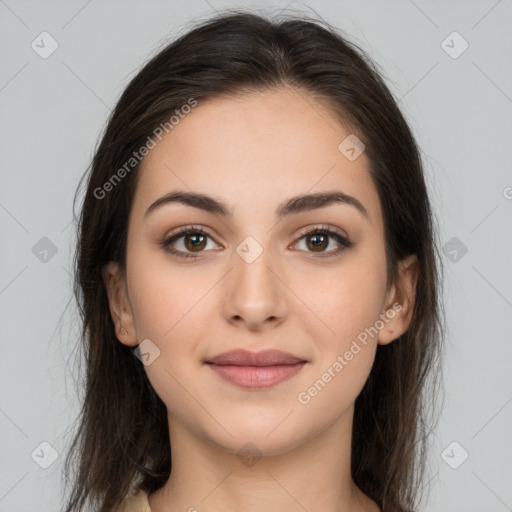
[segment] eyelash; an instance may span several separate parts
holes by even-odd
[[[332,250],[325,253],[312,253],[319,258],[327,258],[334,257],[343,251],[353,246],[353,244],[349,239],[325,226],[314,228],[301,233],[295,245],[306,236],[316,234],[326,235],[334,239],[340,246],[338,249]],[[198,227],[191,226],[182,230],[163,240],[160,244],[164,250],[173,255],[178,257],[187,259],[188,258],[196,259],[202,251],[194,254],[176,250],[171,248],[171,244],[181,238],[189,234],[197,234],[205,236],[211,239],[210,235],[202,229]]]

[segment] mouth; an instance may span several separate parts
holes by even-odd
[[[303,368],[307,361],[287,353],[275,350],[270,350],[254,353],[244,350],[236,350],[221,354],[204,362],[224,380],[244,389],[262,389],[274,386],[296,375]]]

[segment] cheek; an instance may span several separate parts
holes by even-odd
[[[206,301],[201,299],[209,288],[207,280],[190,282],[185,272],[172,270],[169,265],[164,265],[154,262],[150,265],[139,264],[133,259],[130,287],[131,301],[138,341],[148,339],[156,346],[155,350],[158,355],[145,369],[148,379],[158,395],[172,413],[187,416],[197,414],[187,390],[194,390],[201,356],[198,351],[200,341],[207,333],[201,333],[200,325],[209,325],[199,318],[204,318]]]
[[[131,302],[138,338],[147,337],[165,345],[167,339],[173,338],[175,332],[187,328],[189,337],[197,327],[197,322],[191,326],[192,320],[200,309],[199,305],[214,282],[214,276],[206,275],[191,267],[187,269],[171,265],[164,255],[141,252],[133,255],[129,269],[129,290]]]
[[[333,423],[346,414],[351,414],[352,407],[368,379],[373,363],[376,349],[375,345],[365,345],[357,342],[344,347],[348,350],[343,351],[328,360],[318,373],[313,376],[297,394],[296,401],[299,413],[308,417],[312,423],[307,428],[314,430]]]
[[[311,310],[318,314],[302,315],[303,328],[314,342],[314,364],[296,400],[314,417],[325,418],[326,413],[333,421],[343,411],[353,403],[363,387],[372,368],[377,346],[377,334],[376,323],[379,319],[385,288],[384,261],[375,259],[363,262],[361,258],[355,259],[340,269],[338,273],[331,273],[328,278],[318,281],[314,288],[309,287]]]
[[[373,364],[377,347],[377,334],[376,323],[379,319],[385,287],[385,280],[380,276],[377,264],[373,269],[361,267],[350,272],[342,272],[322,290],[318,289],[314,303],[314,310],[322,313],[321,321],[314,315],[304,316],[304,330],[308,332],[308,337],[315,341],[314,348],[314,364],[296,400],[312,418],[317,418],[319,422],[334,420],[354,402],[365,384]]]
[[[132,257],[128,282],[130,298],[138,341],[148,339],[158,347],[159,357],[154,363],[145,367],[151,379],[155,379],[154,387],[158,391],[173,392],[176,382],[172,379],[173,374],[181,384],[187,385],[188,376],[196,372],[204,353],[200,353],[202,339],[208,339],[213,309],[209,291],[218,280],[212,273],[201,272],[191,266],[187,269],[174,267],[163,257],[153,254],[145,254],[141,251]]]
[[[382,262],[373,261],[363,265],[360,260],[357,264],[340,266],[337,272],[316,273],[314,281],[309,282],[306,286],[296,287],[297,295],[306,298],[304,302],[308,305],[308,312],[301,318],[308,330],[315,336],[311,339],[321,340],[325,350],[341,349],[361,332],[375,324],[379,317],[383,303],[385,292],[385,277],[382,273],[384,266]]]

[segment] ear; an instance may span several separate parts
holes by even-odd
[[[108,297],[110,312],[115,328],[117,338],[122,343],[129,346],[133,346],[137,345],[137,340],[131,307],[128,300],[125,279],[118,263],[114,262],[110,262],[102,268],[102,276]]]
[[[378,343],[382,345],[389,344],[407,331],[411,321],[414,308],[416,293],[416,287],[419,271],[419,264],[417,256],[413,254],[400,261],[398,265],[398,272],[397,281],[391,287],[387,295],[385,304],[386,304],[385,310],[381,316],[383,326],[378,335]]]

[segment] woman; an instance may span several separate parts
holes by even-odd
[[[114,110],[92,162],[79,221],[75,292],[81,308],[87,379],[81,422],[66,462],[66,476],[75,456],[78,463],[66,511],[82,510],[90,502],[100,511],[252,510],[365,511],[409,511],[418,505],[425,462],[429,405],[436,393],[442,329],[439,283],[440,269],[433,218],[417,145],[387,86],[365,54],[333,30],[312,20],[291,17],[273,21],[248,12],[228,11],[202,23],[160,51],[131,81]]]

